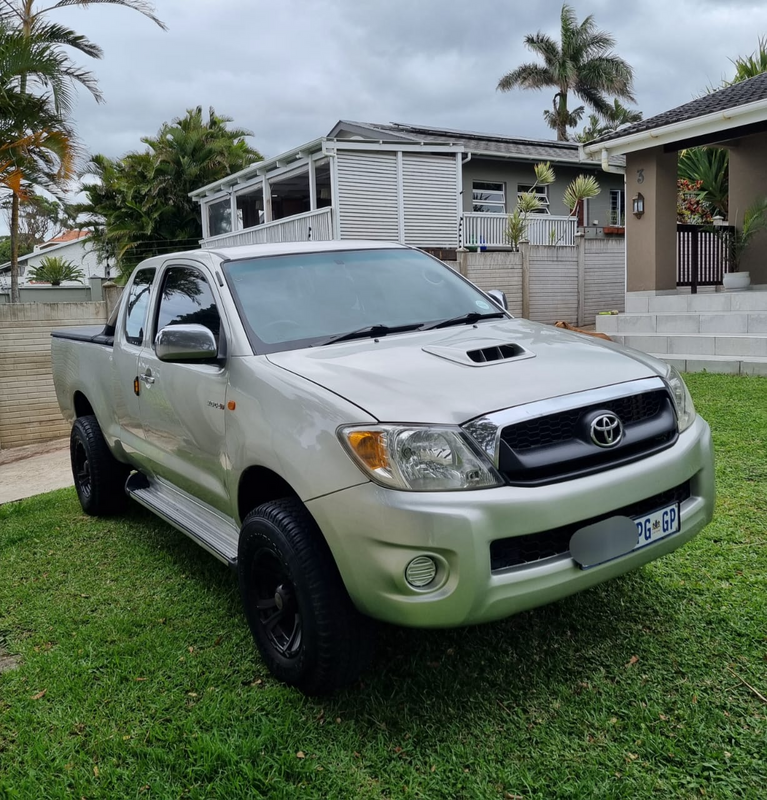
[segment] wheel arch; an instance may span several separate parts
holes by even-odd
[[[252,466],[245,469],[239,479],[237,495],[237,509],[240,524],[249,513],[263,503],[290,497],[300,498],[298,494],[292,486],[281,476],[267,467],[261,466]]]
[[[77,390],[74,395],[73,400],[73,406],[76,419],[84,416],[95,415],[94,410],[90,402],[83,392]]]

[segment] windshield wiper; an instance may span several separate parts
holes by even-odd
[[[359,338],[384,336],[388,334],[413,330],[421,329],[421,323],[414,323],[410,324],[395,326],[389,326],[381,324],[377,324],[363,327],[353,331],[333,336],[315,343],[311,346],[314,347],[328,345],[333,343],[351,340]]]
[[[507,313],[500,311],[483,313],[477,312],[472,312],[443,320],[432,324],[422,326],[420,330],[426,331],[461,324],[473,324],[481,320],[486,319],[507,317]]]

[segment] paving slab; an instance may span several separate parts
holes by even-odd
[[[68,439],[61,439],[50,442],[0,451],[0,504],[11,502],[73,485],[69,456],[69,446]]]

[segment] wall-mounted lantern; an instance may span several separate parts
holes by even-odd
[[[644,204],[644,196],[639,192],[632,200],[632,209],[633,213],[637,218],[641,218],[644,213],[645,209]]]

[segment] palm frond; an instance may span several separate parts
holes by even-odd
[[[44,13],[49,10],[67,7],[76,6],[83,8],[87,8],[94,5],[108,4],[122,6],[136,11],[150,19],[163,30],[167,30],[167,26],[156,16],[154,5],[144,0],[59,0],[51,6],[36,13],[39,14]]]
[[[503,76],[498,82],[497,89],[501,91],[506,92],[518,87],[524,88],[539,89],[558,86],[556,79],[552,72],[548,69],[539,65],[530,63],[531,64],[524,64]]]

